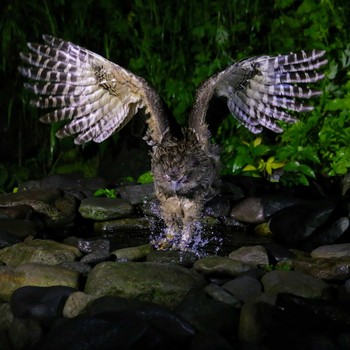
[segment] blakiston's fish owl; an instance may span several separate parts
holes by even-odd
[[[43,35],[44,44],[28,43],[30,53],[22,53],[21,58],[27,66],[18,68],[21,74],[33,81],[24,85],[40,97],[31,103],[37,107],[51,109],[41,119],[44,123],[70,120],[56,135],[61,138],[66,136],[75,135],[75,144],[82,144],[91,140],[101,142],[125,126],[139,110],[143,110],[148,125],[145,140],[152,148],[152,169],[156,195],[159,199],[161,215],[167,228],[164,242],[175,249],[185,249],[189,247],[204,205],[218,193],[218,180],[220,165],[218,146],[211,143],[206,117],[210,100],[216,96],[224,99],[231,114],[253,133],[260,133],[264,127],[278,133],[284,131],[275,121],[280,120],[291,123],[297,121],[288,111],[304,112],[313,108],[303,104],[302,100],[321,94],[299,83],[314,83],[325,76],[315,71],[327,63],[323,51],[313,50],[309,52],[304,51],[274,57],[260,56],[242,60],[213,75],[201,84],[197,90],[194,104],[188,119],[188,127],[182,129],[182,135],[178,136],[173,132],[159,95],[144,79],[92,52],[75,44],[47,35]]]

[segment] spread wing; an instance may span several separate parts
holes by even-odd
[[[159,95],[144,79],[92,52],[69,42],[47,35],[43,35],[44,44],[28,43],[30,53],[21,53],[21,58],[27,66],[19,67],[20,73],[35,82],[25,83],[25,87],[33,91],[38,97],[31,102],[34,106],[51,110],[40,119],[47,123],[65,120],[70,120],[57,134],[59,138],[76,134],[75,143],[80,144],[90,141],[101,142],[126,125],[139,109],[143,109],[148,116],[147,122],[149,127],[146,137],[147,142],[151,144],[161,143],[168,130],[168,121],[165,115]]]
[[[212,76],[199,87],[196,94],[196,99],[189,120],[189,126],[196,133],[198,140],[204,144],[208,142],[209,133],[205,118],[210,100],[215,96],[224,98],[231,113],[235,118],[253,133],[260,133],[264,127],[278,133],[284,131],[275,121],[280,120],[291,123],[297,120],[289,111],[301,112],[313,110],[313,107],[304,104],[303,100],[320,95],[319,91],[313,90],[303,84],[316,82],[325,76],[315,71],[328,62],[324,57],[326,51],[313,50],[309,52],[304,51],[273,57],[267,56],[255,57],[243,60],[233,64],[226,69]]]

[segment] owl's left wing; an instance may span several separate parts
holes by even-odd
[[[26,83],[25,87],[33,91],[38,97],[31,103],[37,107],[51,110],[40,119],[47,123],[65,120],[70,120],[56,135],[60,137],[75,135],[75,144],[82,144],[91,140],[101,142],[126,125],[139,109],[143,109],[148,117],[146,121],[148,125],[146,140],[149,144],[161,143],[164,137],[169,131],[169,123],[164,111],[162,102],[156,91],[142,78],[114,63],[93,52],[72,43],[47,35],[43,35],[45,44],[28,43],[30,53],[21,53],[21,58],[27,66],[19,67],[20,74],[35,81]]]
[[[302,100],[320,95],[320,92],[311,89],[301,83],[312,83],[322,79],[324,75],[315,71],[328,62],[324,57],[326,51],[316,50],[308,52],[303,51],[274,57],[264,56],[249,58],[233,64],[226,69],[212,76],[201,85],[197,90],[195,102],[189,120],[189,126],[195,133],[202,144],[207,144],[209,135],[208,126],[205,119],[210,100],[215,96],[225,98],[230,112],[235,118],[253,133],[260,133],[264,127],[278,133],[284,131],[275,121],[280,120],[291,123],[297,120],[289,111],[303,112],[313,110],[312,106],[305,105]]]

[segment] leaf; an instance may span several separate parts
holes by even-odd
[[[255,166],[251,165],[247,165],[241,170],[244,171],[256,171],[258,170]]]
[[[153,173],[152,175],[151,171],[147,171],[149,172],[146,172],[140,175],[138,179],[137,180],[138,183],[144,184],[153,182]]]

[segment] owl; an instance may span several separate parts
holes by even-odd
[[[19,68],[19,72],[31,81],[24,86],[38,96],[30,103],[39,108],[49,109],[40,119],[47,123],[69,120],[56,134],[59,138],[75,135],[74,142],[79,145],[90,141],[101,142],[124,127],[136,114],[143,113],[147,127],[144,138],[150,147],[151,163],[156,197],[159,201],[160,215],[166,227],[163,238],[156,242],[156,247],[183,250],[191,249],[193,239],[200,227],[199,223],[205,204],[219,193],[220,153],[218,145],[213,144],[206,118],[210,101],[215,98],[220,98],[226,103],[229,111],[241,124],[255,134],[266,128],[278,134],[283,131],[277,120],[293,124],[296,120],[292,112],[303,112],[312,110],[311,106],[304,104],[304,100],[320,95],[320,92],[309,88],[307,84],[319,81],[324,75],[316,71],[326,64],[325,52],[320,50],[303,51],[277,56],[258,56],[242,60],[211,76],[198,87],[192,109],[188,116],[188,124],[178,134],[172,124],[160,97],[153,87],[143,78],[87,49],[49,35],[43,35],[43,44],[28,43],[29,52],[20,54],[24,65]]]

